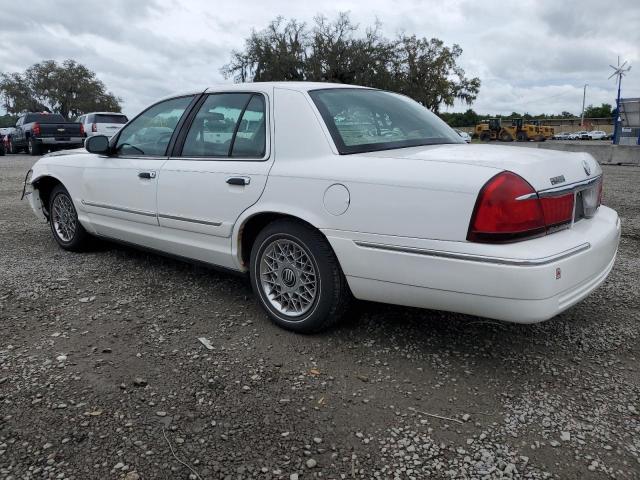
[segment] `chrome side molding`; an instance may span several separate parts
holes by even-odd
[[[135,214],[139,215],[152,217],[156,217],[156,213],[148,211],[127,208],[106,204],[98,203],[84,200],[80,200],[82,204],[87,206],[111,210],[127,213]]]
[[[497,257],[473,254],[462,253],[412,247],[383,244],[360,241],[353,242],[358,246],[364,248],[419,255],[442,258],[477,262],[513,266],[537,266],[546,265],[566,258],[587,250],[592,246],[587,242],[575,247],[553,255],[546,257],[531,259],[518,259]]]

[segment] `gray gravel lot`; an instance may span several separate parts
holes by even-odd
[[[607,282],[586,300],[548,323],[528,326],[511,325],[468,316],[372,304],[362,304],[347,322],[325,334],[303,337],[273,327],[254,301],[244,279],[104,242],[82,255],[59,250],[46,224],[39,223],[19,197],[22,179],[33,160],[25,155],[0,158],[0,479],[109,479],[266,478],[290,480],[316,478],[554,478],[563,479],[640,478],[640,297],[640,167],[605,167],[605,203],[619,211],[623,221],[623,235],[617,263]],[[214,348],[208,351],[196,338],[208,338]]]

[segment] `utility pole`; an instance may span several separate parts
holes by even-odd
[[[581,118],[581,127],[584,128],[584,113],[585,109],[586,89],[588,85],[588,84],[586,84],[584,85],[583,94],[582,111]]]

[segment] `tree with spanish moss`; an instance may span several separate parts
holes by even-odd
[[[287,21],[281,17],[276,18],[263,30],[254,30],[246,40],[244,50],[232,52],[231,61],[221,69],[224,76],[239,82],[256,81],[299,80],[355,84],[394,91],[408,95],[437,113],[442,106],[451,106],[457,101],[470,104],[476,99],[480,86],[479,78],[469,78],[458,64],[462,50],[456,43],[450,47],[438,39],[419,38],[414,35],[400,35],[392,41],[382,35],[380,22],[363,30],[351,21],[348,13],[341,13],[332,21],[320,15],[315,18],[311,26],[293,19]]]
[[[70,59],[59,63],[52,60],[48,60],[32,65],[22,73],[0,73],[0,95],[4,109],[11,114],[17,114],[26,111],[48,111],[61,114],[66,117],[74,116],[93,111],[106,111],[121,112],[121,99],[108,91],[104,83],[97,77],[95,73],[76,61]]]

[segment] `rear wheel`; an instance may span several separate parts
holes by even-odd
[[[512,142],[513,140],[513,138],[510,133],[505,131],[505,132],[502,133],[500,139],[504,142]]]
[[[489,142],[491,139],[491,134],[488,132],[484,132],[480,134],[480,141],[487,142]]]
[[[528,141],[528,137],[526,133],[522,131],[520,131],[519,133],[518,131],[516,138],[518,142],[524,142]]]
[[[58,184],[51,193],[49,205],[49,220],[52,232],[55,240],[63,249],[73,251],[79,251],[86,247],[88,240],[88,234],[78,220],[77,213],[72,200],[66,189],[62,186]]]
[[[28,152],[31,156],[37,156],[41,155],[41,146],[32,138],[34,137],[30,137],[28,140],[27,148]]]
[[[311,333],[323,330],[338,322],[346,312],[351,300],[351,295],[337,259],[326,239],[317,230],[296,221],[285,219],[274,221],[260,232],[252,248],[250,263],[250,272],[252,288],[259,301],[274,323],[286,329],[302,333]]]

